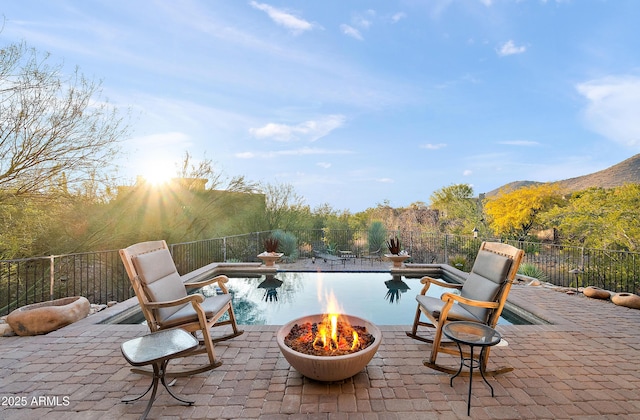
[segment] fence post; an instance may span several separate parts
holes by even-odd
[[[54,256],[50,254],[49,260],[50,258],[50,300],[54,300],[54,289],[55,269]]]
[[[227,260],[227,250],[226,241],[227,237],[223,237],[223,262],[226,262]]]
[[[442,261],[446,264],[448,264],[448,234],[445,234],[444,243],[444,261]]]

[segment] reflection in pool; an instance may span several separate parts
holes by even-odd
[[[419,278],[410,278],[402,276],[393,277],[388,273],[349,273],[281,272],[274,276],[265,276],[253,278],[230,278],[228,285],[230,292],[234,295],[233,304],[238,324],[249,325],[282,325],[298,317],[325,312],[329,295],[333,293],[343,312],[363,318],[379,325],[411,325],[417,308],[415,296],[422,288]],[[442,288],[431,285],[428,295],[438,297],[446,290]],[[501,318],[499,324],[518,323]],[[214,291],[202,290],[206,295]]]

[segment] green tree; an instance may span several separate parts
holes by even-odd
[[[308,219],[306,222],[304,218],[310,214],[309,207],[304,204],[304,198],[297,193],[291,184],[270,184],[269,183],[261,185],[261,190],[265,195],[266,208],[262,218],[264,222],[265,230],[273,230],[277,229],[288,230],[292,230],[297,229],[303,226],[308,226]]]
[[[640,184],[629,184],[612,189],[593,188],[573,193],[569,199],[567,206],[554,208],[542,216],[548,225],[555,226],[559,232],[563,242],[588,247],[606,249],[621,249],[636,252],[640,251]]]
[[[479,228],[483,226],[482,220],[483,218],[477,199],[473,198],[473,188],[467,184],[455,184],[450,186],[441,188],[433,193],[430,198],[430,207],[439,211],[440,215],[439,221],[440,229],[446,232],[465,235],[470,235],[474,228]]]
[[[556,206],[565,204],[557,186],[549,183],[520,188],[509,192],[502,192],[497,195],[486,200],[485,211],[488,217],[490,226],[497,235],[515,239],[524,240],[533,228],[543,228],[540,222],[540,215]]]

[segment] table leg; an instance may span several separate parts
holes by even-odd
[[[153,390],[146,408],[142,415],[141,414],[140,420],[144,420],[150,411],[151,408],[156,397],[160,375],[160,365],[153,363],[154,374],[152,384]]]
[[[128,403],[139,400],[140,399],[145,396],[154,385],[155,380],[152,379],[152,380],[149,386],[146,391],[142,394],[136,397],[127,398],[123,398],[121,401],[125,403]]]
[[[485,383],[490,387],[491,391],[491,396],[494,397],[494,390],[492,386],[487,380],[484,374],[484,370],[482,361],[483,361],[484,352],[486,351],[486,347],[482,347],[480,354],[480,362],[479,369],[482,377]]]
[[[169,360],[165,360],[167,361],[164,361],[161,368],[162,372],[160,377],[161,381],[165,388],[172,397],[181,402],[185,403],[189,405],[193,405],[196,401],[186,400],[178,396],[172,392],[166,382],[165,378],[166,368],[169,362]]]
[[[140,419],[145,420],[156,398],[159,381],[172,397],[181,402],[190,405],[194,405],[195,401],[186,400],[178,396],[171,391],[165,377],[167,366],[170,360],[165,360],[161,362],[153,364],[153,378],[151,383],[145,392],[141,396],[126,399],[122,399],[122,402],[128,403],[139,400],[147,394],[149,390],[153,389],[149,400],[147,406]]]
[[[469,362],[470,374],[469,380],[468,397],[468,407],[467,414],[469,417],[470,413],[470,402],[472,390],[473,373],[474,359],[474,346],[470,344],[470,358]]]

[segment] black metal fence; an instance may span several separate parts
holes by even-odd
[[[86,297],[93,303],[106,303],[110,301],[122,301],[132,297],[133,293],[117,250],[24,259],[0,261],[0,317],[21,306],[64,297],[81,295]],[[545,273],[549,282],[563,287],[594,286],[617,292],[640,293],[640,254],[636,253],[527,242],[506,241],[511,244],[525,250],[525,263],[534,265]],[[169,245],[178,270],[182,274],[192,271],[213,262],[234,261],[259,261],[257,255],[263,251],[263,241],[271,235],[269,231]],[[421,263],[448,263],[467,271],[472,265],[482,240],[492,239],[434,233],[399,231],[388,232],[388,236],[399,236],[403,248],[412,256],[408,262]],[[327,249],[348,250],[359,256],[368,250],[369,245],[366,231],[321,229],[288,232],[296,238],[299,258],[311,257],[315,248],[322,246]]]

